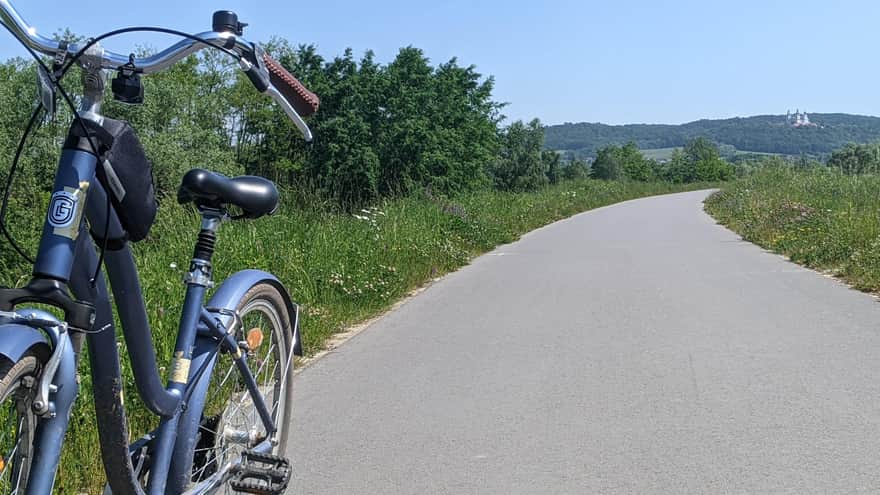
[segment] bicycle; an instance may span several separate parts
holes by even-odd
[[[213,493],[222,489],[244,493],[283,493],[289,480],[290,467],[285,455],[290,417],[293,356],[302,354],[296,305],[278,278],[261,270],[244,270],[227,277],[205,304],[206,293],[213,286],[212,263],[219,226],[229,220],[258,218],[275,212],[279,201],[278,188],[268,179],[250,176],[230,178],[198,168],[184,175],[177,200],[195,206],[202,218],[193,257],[184,279],[186,291],[168,383],[163,385],[156,359],[144,300],[129,244],[145,237],[156,215],[149,163],[131,127],[100,115],[107,73],[116,71],[112,87],[114,98],[131,104],[144,101],[140,76],[158,72],[205,47],[221,50],[234,58],[256,88],[274,99],[309,141],[312,133],[301,117],[317,110],[319,99],[262,49],[242,37],[243,26],[232,11],[215,12],[211,31],[194,35],[161,28],[128,28],[108,33],[81,44],[68,44],[37,35],[7,0],[0,0],[0,23],[28,49],[40,66],[41,107],[52,112],[59,93],[75,113],[65,140],[30,282],[21,288],[0,288],[0,421],[0,491],[44,495],[53,488],[71,408],[78,393],[76,375],[82,345],[87,341],[102,459],[108,482],[105,494]],[[132,366],[136,389],[147,408],[161,419],[158,428],[129,444],[113,306],[115,306]],[[137,58],[104,50],[99,42],[108,36],[130,31],[157,31],[181,35],[184,39],[152,56]],[[83,93],[78,110],[58,82],[75,63],[83,70]],[[43,304],[57,309],[62,318],[42,309],[22,308],[21,304]],[[39,54],[55,59],[51,69],[42,62]]]

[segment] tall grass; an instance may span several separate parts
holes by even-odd
[[[880,186],[880,176],[846,176],[829,169],[802,170],[781,167],[767,169],[727,185],[705,203],[707,211],[723,224],[740,234],[745,239],[790,257],[793,261],[815,269],[826,271],[842,278],[857,288],[868,291],[880,291]]]
[[[532,229],[585,210],[637,197],[698,188],[664,183],[631,183],[584,180],[550,187],[534,193],[479,192],[447,200],[424,195],[390,200],[351,215],[325,212],[320,208],[295,207],[292,200],[285,204],[278,215],[253,221],[228,222],[221,229],[215,257],[215,279],[219,282],[230,273],[247,267],[271,271],[283,281],[302,308],[301,330],[307,355],[320,350],[328,337],[389,308],[396,301],[426,281],[467,264],[471,258],[498,245],[512,241]],[[134,246],[160,365],[166,367],[173,348],[184,289],[181,279],[189,262],[199,223],[196,213],[164,200],[149,239]],[[84,358],[81,367],[82,385],[65,448],[58,488],[64,493],[99,493],[103,480],[94,421],[88,363]],[[124,356],[126,401],[134,435],[140,435],[156,426],[156,419],[144,410],[137,395],[127,360]],[[16,269],[4,267],[0,282],[7,285],[24,283],[30,270],[7,254],[4,259]],[[33,245],[37,237],[35,231],[22,237]],[[42,215],[30,215],[31,222],[36,224]],[[124,343],[120,340],[121,352],[125,355]]]

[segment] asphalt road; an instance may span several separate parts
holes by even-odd
[[[653,493],[880,493],[880,304],[874,299],[744,242],[706,216],[701,207],[707,191],[636,200],[582,214],[526,235],[521,241],[500,248],[443,279],[296,377],[292,493],[370,494]]]

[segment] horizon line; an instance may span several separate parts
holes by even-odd
[[[585,124],[600,125],[615,127],[619,127],[635,125],[660,126],[679,126],[704,121],[715,121],[739,119],[745,119],[759,117],[785,117],[786,113],[777,114],[767,113],[744,116],[739,115],[728,117],[712,117],[702,118],[675,123],[663,122],[639,122],[617,123],[609,123],[598,121],[581,121],[575,122],[571,121],[567,121],[559,123],[543,123],[543,127],[548,127]],[[808,115],[844,115],[857,117],[880,118],[880,116],[867,114],[843,112],[807,112],[803,112]]]

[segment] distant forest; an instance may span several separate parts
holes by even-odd
[[[880,118],[837,113],[829,114],[809,114],[816,127],[795,128],[786,123],[786,115],[766,115],[718,120],[701,120],[679,125],[638,124],[624,125],[608,125],[596,123],[569,123],[546,127],[545,147],[552,150],[569,151],[579,158],[594,157],[599,149],[610,144],[621,145],[631,141],[636,143],[640,149],[647,149],[681,147],[694,138],[705,137],[721,145],[730,145],[741,151],[795,155],[805,155],[823,156],[849,143],[866,143],[880,140]]]

